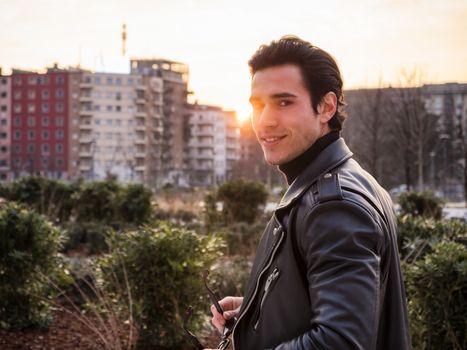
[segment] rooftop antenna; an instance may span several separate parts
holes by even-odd
[[[127,37],[126,24],[123,24],[122,27],[122,32],[121,36],[122,40],[122,56],[125,56],[126,54],[126,41]]]

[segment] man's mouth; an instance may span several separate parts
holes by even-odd
[[[265,137],[261,137],[261,142],[266,145],[272,145],[277,143],[286,137],[287,136],[269,136]]]

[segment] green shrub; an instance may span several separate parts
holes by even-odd
[[[61,244],[60,239],[61,235],[59,230],[55,228],[41,216],[14,203],[9,203],[0,208],[0,327],[7,329],[19,329],[34,326],[44,326],[50,321],[49,302],[46,301],[50,294],[49,286],[44,277],[55,273],[59,265],[58,254]]]
[[[107,180],[103,181],[85,183],[77,199],[76,208],[75,207],[77,216],[76,221],[80,222],[99,221],[107,223],[110,223],[117,218],[118,206],[118,199],[120,187],[114,180]]]
[[[253,223],[258,218],[261,213],[261,207],[265,204],[268,194],[267,190],[263,184],[259,182],[237,179],[225,183],[220,186],[215,193],[208,194],[205,198],[205,211],[206,225],[211,226],[220,220],[224,224],[231,224],[237,222]],[[217,211],[217,202],[222,202],[222,210],[220,214]]]
[[[215,290],[218,294],[219,298],[222,298],[226,296],[236,296],[243,295],[252,266],[252,261],[251,261],[243,256],[230,256],[216,262],[212,269],[212,274],[210,279],[212,284],[216,287]]]
[[[69,223],[64,226],[64,238],[63,251],[66,252],[76,250],[87,255],[101,254],[102,253],[108,252],[108,244],[107,240],[113,230],[109,225],[97,222],[84,222],[80,223],[77,222],[73,223]]]
[[[412,265],[406,265],[407,295],[408,293],[411,330],[414,347],[419,350],[432,349],[448,349],[461,350],[467,348],[467,252],[467,248],[460,244],[452,242],[441,242],[434,247],[434,251]]]
[[[165,223],[161,223],[155,228],[146,227],[135,231],[115,235],[112,241],[112,253],[102,260],[101,266],[104,278],[113,274],[107,271],[113,271],[120,285],[124,284],[126,274],[131,288],[130,292],[135,305],[135,316],[139,327],[139,347],[144,349],[149,348],[176,348],[185,342],[182,326],[182,321],[185,310],[189,305],[193,305],[195,312],[191,328],[195,329],[199,326],[200,314],[203,309],[203,296],[207,293],[203,290],[201,275],[204,269],[209,268],[215,257],[219,255],[221,241],[217,238],[206,236],[199,236],[194,232]],[[128,300],[128,295],[121,295],[122,300]]]
[[[242,222],[235,223],[228,226],[222,227],[217,230],[225,240],[227,245],[227,251],[229,255],[253,256],[255,254],[258,243],[262,233],[264,230],[266,221],[264,222],[258,222],[253,224],[249,224]]]
[[[37,176],[27,176],[2,187],[0,195],[6,199],[24,204],[33,209],[38,213],[47,216],[52,222],[61,222],[68,221],[72,213],[76,193],[79,188],[79,183],[68,184],[64,182]]]
[[[437,219],[441,219],[442,213],[443,203],[441,199],[437,197],[430,191],[425,191],[421,192],[407,192],[400,195],[399,199],[399,203],[401,207],[401,214],[409,214],[411,215]]]
[[[141,224],[148,221],[152,213],[151,202],[152,194],[151,190],[142,184],[129,184],[121,190],[119,201],[119,212],[122,218],[125,222]]]
[[[436,221],[430,218],[426,218],[418,216],[406,215],[398,216],[398,247],[401,255],[401,259],[409,261],[414,261],[422,257],[426,254],[432,251],[434,245],[442,241],[456,241],[461,242],[467,240],[467,224],[459,220],[440,220]]]

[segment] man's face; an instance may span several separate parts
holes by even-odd
[[[250,102],[253,108],[252,125],[258,140],[263,150],[265,159],[269,164],[280,165],[289,162],[304,152],[320,137],[324,125],[320,124],[320,119],[313,110],[311,103],[311,97],[302,80],[300,68],[291,64],[270,67],[257,71],[252,78]]]

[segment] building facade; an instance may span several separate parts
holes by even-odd
[[[188,160],[190,177],[189,181],[191,186],[214,186],[222,183],[232,178],[234,169],[239,159],[240,141],[239,124],[236,117],[236,113],[232,111],[225,111],[218,107],[194,104],[189,106],[190,115],[188,126],[189,124],[190,136],[188,142]]]
[[[189,134],[188,124],[189,114],[187,110],[188,81],[189,73],[188,65],[178,62],[162,59],[131,59],[131,73],[141,75],[144,77],[157,77],[162,79],[162,123],[161,174],[161,184],[164,185],[168,184],[178,186],[189,186],[187,162],[187,145]]]
[[[50,178],[61,179],[68,179],[68,154],[69,150],[68,143],[69,131],[68,127],[69,119],[69,84],[70,72],[53,67],[45,73],[41,73],[13,70],[11,78],[11,168],[14,178],[29,174],[34,175],[42,175]]]

